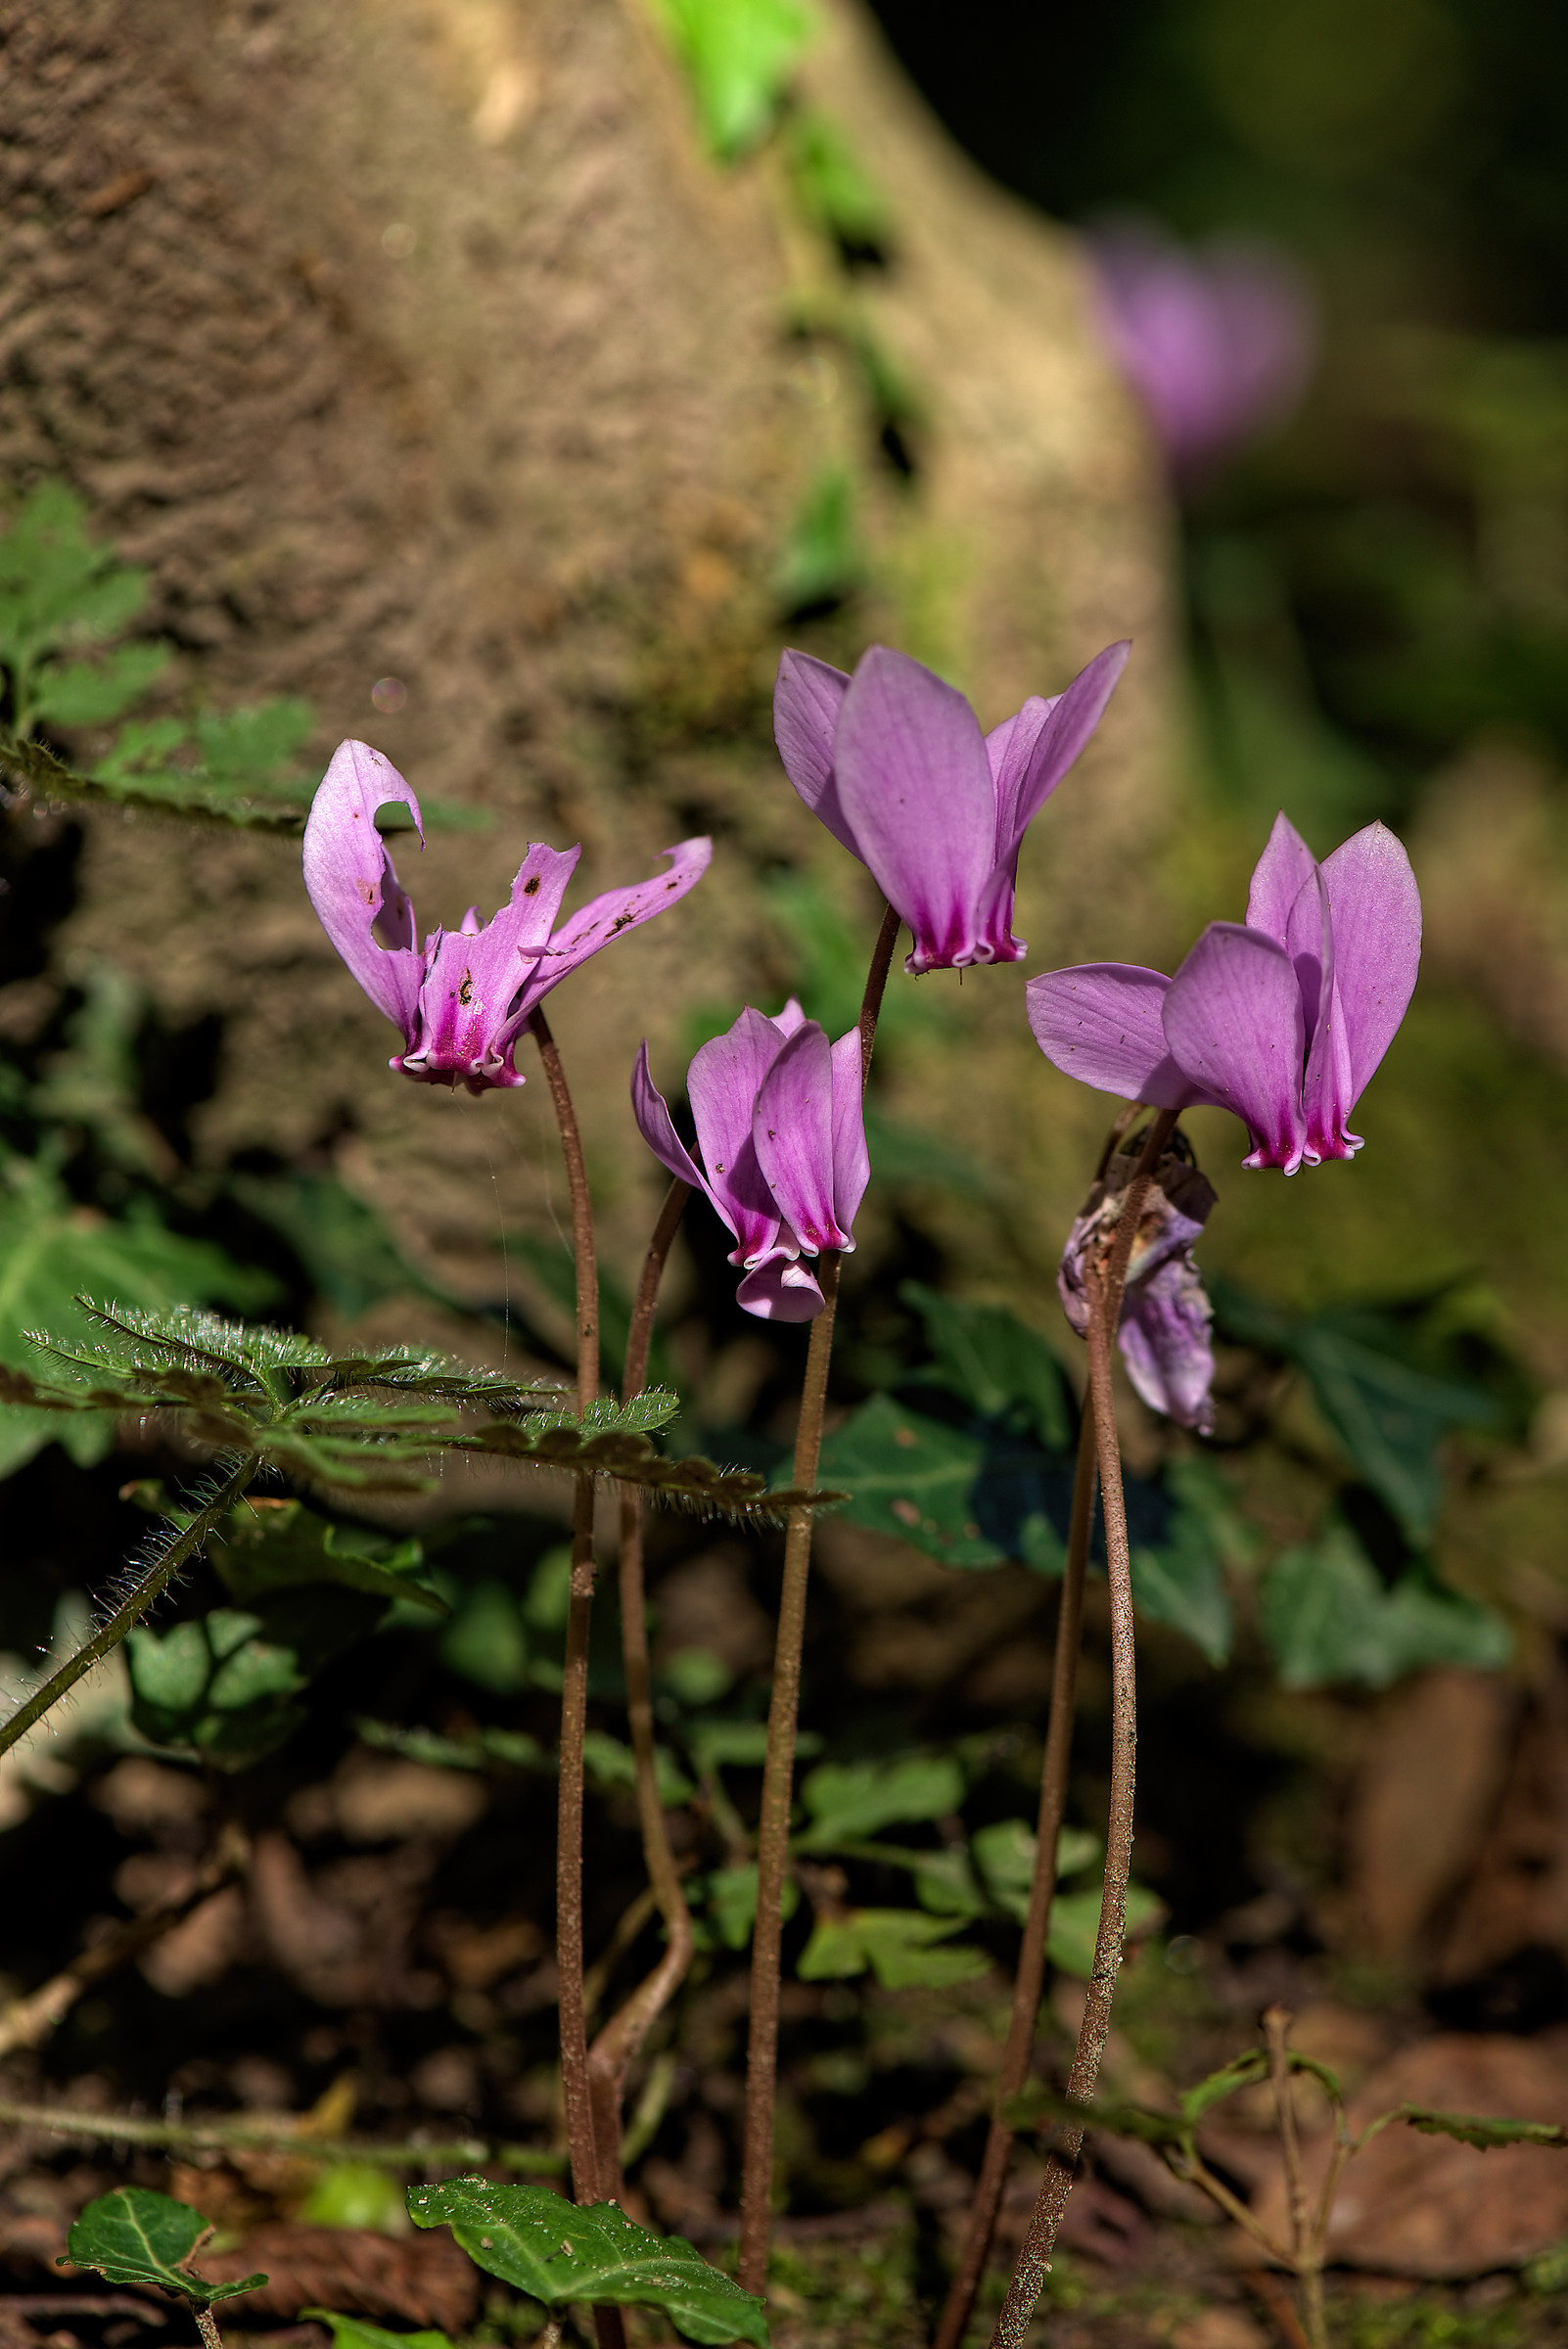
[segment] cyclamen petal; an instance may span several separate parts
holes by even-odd
[[[1352,1156],[1362,1145],[1348,1124],[1363,1086],[1381,1062],[1411,996],[1419,963],[1421,916],[1417,887],[1404,847],[1380,823],[1363,828],[1319,866],[1281,814],[1253,875],[1246,925],[1212,923],[1172,980],[1131,966],[1090,965],[1041,975],[1026,986],[1030,1021],[1041,1049],[1056,1067],[1107,1091],[1172,1108],[1199,1100],[1230,1107],[1247,1122],[1254,1142],[1247,1166],[1295,1168]]]
[[[1018,853],[1026,826],[1084,747],[1126,664],[1128,645],[1107,647],[1057,698],[1034,697],[984,740],[967,701],[929,669],[885,646],[870,647],[852,677],[794,650],[780,661],[774,700],[774,735],[787,773],[803,801],[874,875],[890,904],[914,934],[905,968],[912,972],[1020,959],[1025,947],[1011,932]]]
[[[682,1145],[650,1073],[645,1043],[631,1077],[633,1109],[644,1137],[669,1171],[700,1187],[738,1242],[729,1259],[745,1270],[737,1298],[743,1309],[765,1318],[802,1320],[824,1310],[820,1285],[800,1259],[827,1249],[853,1250],[853,1223],[870,1173],[864,1138],[858,1032],[853,1030],[831,1045],[819,1025],[806,1019],[793,999],[775,1020],[748,1006],[724,1036],[709,1040],[692,1059],[687,1079],[701,1164]]]
[[[1237,924],[1211,923],[1173,978],[1161,1016],[1172,1054],[1191,1082],[1242,1117],[1254,1135],[1256,1147],[1245,1163],[1254,1167],[1277,1166],[1292,1174],[1302,1162],[1306,1138],[1301,1097],[1305,1037],[1301,991],[1290,956],[1270,939]]]
[[[1161,1018],[1171,981],[1160,973],[1137,966],[1096,963],[1043,975],[1025,984],[1028,1020],[1043,1054],[1062,1072],[1100,1089],[1155,1106],[1178,1108],[1204,1096],[1172,1056]]]
[[[340,745],[316,793],[304,833],[303,865],[306,890],[330,939],[372,1001],[402,1029],[405,1048],[390,1065],[418,1082],[462,1084],[475,1093],[524,1082],[512,1060],[517,1039],[537,1004],[570,973],[613,939],[678,901],[708,867],[711,842],[691,839],[667,852],[672,872],[597,898],[552,936],[564,892],[581,852],[532,845],[513,884],[508,904],[484,925],[471,906],[457,932],[435,931],[419,946],[413,912],[375,826],[377,808],[392,800],[407,805],[420,826],[419,806],[407,784],[382,754],[360,742]]]
[[[1205,1434],[1212,1429],[1212,1312],[1191,1251],[1216,1201],[1213,1188],[1197,1169],[1172,1155],[1160,1164],[1141,1212],[1124,1290],[1117,1341],[1136,1391],[1150,1407]],[[1058,1269],[1058,1289],[1068,1322],[1081,1336],[1086,1334],[1089,1316],[1087,1281],[1091,1263],[1111,1247],[1135,1161],[1125,1153],[1114,1158],[1072,1227]]]
[[[332,944],[375,1005],[407,1031],[414,1016],[422,974],[411,904],[401,890],[391,857],[374,823],[379,806],[396,801],[409,807],[423,843],[423,829],[417,800],[405,780],[383,755],[362,742],[347,740],[339,747],[314,797],[302,843],[304,883],[312,904]]]

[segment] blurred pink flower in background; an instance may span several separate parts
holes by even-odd
[[[1101,324],[1118,363],[1148,411],[1176,480],[1184,486],[1200,483],[1219,463],[1290,415],[1307,390],[1318,345],[1316,305],[1304,274],[1284,252],[1264,240],[1235,237],[1216,240],[1201,248],[1181,248],[1151,223],[1130,221],[1106,226],[1089,237]]]

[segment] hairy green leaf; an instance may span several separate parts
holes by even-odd
[[[659,2308],[689,2340],[715,2344],[745,2339],[767,2349],[768,2335],[763,2303],[706,2262],[692,2244],[677,2236],[662,2238],[631,2221],[614,2202],[576,2207],[543,2188],[491,2185],[477,2176],[409,2189],[409,2214],[422,2229],[446,2225],[477,2265],[550,2307],[630,2305]]]
[[[155,2285],[199,2304],[211,2304],[254,2290],[267,2280],[263,2274],[221,2284],[204,2280],[184,2265],[209,2225],[200,2212],[150,2188],[119,2188],[89,2203],[68,2233],[68,2255],[56,2264],[96,2270],[113,2285]]]

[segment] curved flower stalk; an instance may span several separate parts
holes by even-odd
[[[465,1086],[472,1094],[526,1082],[514,1064],[514,1046],[546,994],[614,939],[677,903],[707,870],[712,849],[708,838],[690,839],[663,852],[672,860],[670,872],[591,899],[556,931],[553,926],[581,851],[530,845],[507,902],[484,926],[471,907],[458,933],[435,930],[418,945],[413,909],[374,823],[378,806],[393,801],[408,806],[424,843],[418,800],[386,757],[360,741],[341,744],[315,796],[303,840],[303,877],[312,904],[334,945],[370,999],[403,1031],[404,1048],[389,1065],[418,1082]]]
[[[1028,949],[1012,933],[1018,855],[1027,827],[1091,738],[1131,649],[1125,640],[1102,651],[1058,697],[1035,697],[985,737],[967,699],[918,663],[882,645],[869,648],[851,676],[810,656],[790,650],[781,658],[774,697],[775,739],[787,773],[802,800],[871,873],[914,938],[904,968],[910,972],[1019,960]]]
[[[1202,250],[1184,250],[1148,225],[1133,223],[1107,228],[1089,240],[1101,325],[1119,366],[1144,404],[1174,475],[1189,484],[1292,411],[1308,386],[1317,335],[1314,301],[1301,273],[1284,253],[1262,240],[1223,239]]]
[[[632,1078],[632,1107],[644,1138],[671,1174],[703,1192],[736,1240],[729,1262],[745,1268],[737,1302],[758,1317],[791,1321],[812,1320],[825,1307],[821,1286],[803,1257],[853,1250],[853,1223],[870,1178],[862,1108],[861,1037],[855,1028],[833,1043],[793,997],[775,1019],[747,1007],[726,1034],[702,1046],[689,1065],[687,1083],[702,1165],[684,1148],[650,1072],[646,1041],[640,1049]]]
[[[1192,1250],[1216,1202],[1215,1190],[1190,1159],[1173,1151],[1161,1158],[1142,1199],[1123,1288],[1118,1342],[1132,1386],[1147,1406],[1204,1435],[1214,1429],[1212,1311]],[[1058,1289],[1066,1319],[1080,1337],[1088,1337],[1091,1270],[1104,1258],[1123,1212],[1134,1165],[1132,1156],[1114,1155],[1073,1225],[1058,1267]]]
[[[1353,1156],[1362,1145],[1347,1123],[1401,1024],[1414,987],[1420,954],[1421,904],[1407,852],[1380,822],[1366,826],[1318,864],[1282,813],[1252,877],[1245,924],[1211,922],[1173,978],[1144,967],[1106,963],[1079,966],[1036,977],[1026,988],[1029,1021],[1042,1052],[1063,1073],[1129,1099],[1176,1110],[1199,1103],[1229,1108],[1248,1125],[1254,1146],[1245,1165],[1285,1171]]]

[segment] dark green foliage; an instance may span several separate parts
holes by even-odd
[[[865,172],[850,141],[833,120],[813,109],[799,108],[786,125],[785,150],[796,196],[807,217],[851,257],[879,254],[890,235],[890,211],[885,198]]]
[[[1029,1430],[1046,1451],[1068,1451],[1076,1435],[1076,1409],[1060,1360],[1042,1336],[1005,1308],[952,1299],[912,1281],[903,1284],[899,1296],[919,1313],[934,1359],[924,1378],[958,1395],[984,1419],[1011,1418]]]
[[[128,1306],[156,1312],[196,1297],[251,1309],[266,1304],[276,1285],[268,1274],[237,1264],[214,1243],[170,1231],[148,1197],[135,1198],[124,1216],[114,1221],[83,1209],[70,1197],[49,1160],[0,1156],[0,1478],[10,1474],[51,1439],[62,1442],[77,1461],[91,1462],[112,1449],[114,1418],[104,1412],[64,1418],[27,1406],[25,1364],[35,1357],[28,1333],[47,1327],[68,1347],[89,1345],[95,1321],[80,1299],[84,1294],[116,1295]]]
[[[121,634],[140,613],[147,596],[147,575],[118,563],[112,551],[88,537],[85,504],[62,483],[45,481],[30,493],[0,536],[0,663],[8,673],[15,730],[23,737],[42,719],[68,725],[107,723],[139,698],[166,664],[168,654],[152,646],[131,646],[105,660],[85,662],[70,655]]]
[[[775,583],[778,602],[791,617],[834,606],[854,592],[863,578],[865,559],[861,541],[854,476],[844,467],[833,464],[819,473],[796,511],[782,553]]]
[[[703,2259],[693,2245],[679,2236],[662,2238],[633,2223],[612,2202],[576,2207],[542,2188],[491,2185],[480,2178],[461,2178],[439,2186],[411,2188],[407,2207],[416,2224],[426,2229],[446,2225],[476,2265],[550,2307],[626,2305],[660,2308],[687,2338],[704,2344],[747,2340],[767,2349],[768,2335],[763,2304]]]
[[[454,2349],[446,2334],[435,2330],[392,2332],[356,2318],[347,2317],[323,2309],[301,2309],[301,2316],[329,2326],[333,2335],[333,2349]]]
[[[1349,1527],[1331,1522],[1314,1545],[1289,1547],[1275,1558],[1261,1581],[1258,1596],[1260,1622],[1283,1685],[1302,1689],[1339,1681],[1380,1687],[1422,1666],[1450,1664],[1496,1670],[1509,1661],[1514,1641],[1506,1624],[1490,1608],[1434,1581],[1419,1563],[1410,1567],[1390,1589],[1383,1583]]]
[[[191,2206],[144,2188],[119,2188],[89,2203],[69,2231],[68,2255],[56,2264],[97,2270],[112,2285],[153,2285],[196,2303],[208,2305],[254,2290],[268,2280],[259,2273],[234,2282],[210,2282],[192,2273],[186,2264],[201,2238],[211,2232],[208,2222]]]
[[[960,1928],[963,1918],[920,1911],[866,1909],[820,1916],[797,1968],[804,1980],[817,1980],[858,1975],[870,1969],[884,1988],[946,1988],[976,1978],[990,1969],[991,1960],[983,1951],[964,1945],[948,1948],[935,1947]]]
[[[1375,1492],[1412,1544],[1429,1541],[1445,1488],[1439,1450],[1445,1435],[1457,1427],[1503,1435],[1517,1426],[1523,1403],[1516,1377],[1496,1351],[1447,1319],[1448,1288],[1400,1306],[1340,1306],[1310,1316],[1291,1315],[1220,1280],[1212,1285],[1222,1334],[1297,1366],[1307,1381],[1314,1403],[1359,1476]]]

